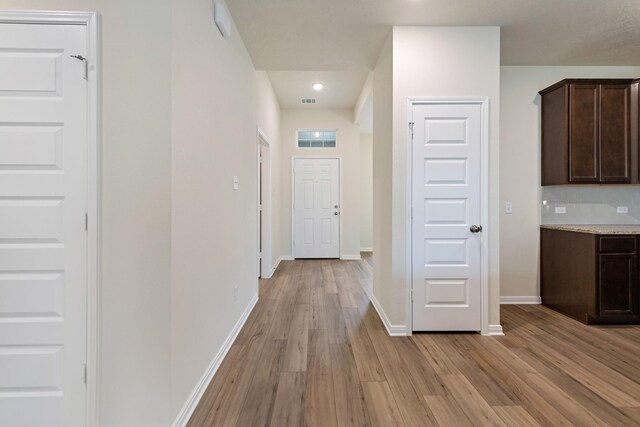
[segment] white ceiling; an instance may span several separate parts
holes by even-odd
[[[257,69],[271,70],[364,70],[373,68],[383,42],[393,25],[468,26],[497,25],[502,26],[501,63],[507,65],[640,65],[640,0],[320,0],[228,0],[228,6]]]
[[[279,100],[281,108],[353,108],[356,103],[368,74],[368,71],[269,71],[268,74],[275,92]],[[301,105],[301,97],[317,98],[317,105]],[[313,90],[311,86],[318,81],[324,84],[324,88],[321,92]],[[322,64],[320,60],[317,65],[321,68]]]

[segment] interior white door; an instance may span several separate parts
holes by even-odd
[[[339,158],[296,158],[294,164],[294,258],[340,258],[340,203]]]
[[[84,62],[69,55],[86,56],[87,27],[80,25],[0,24],[0,426],[22,426],[80,426],[85,424],[86,398],[84,371],[86,360],[87,237],[85,227],[85,215],[87,204],[87,93]]]
[[[481,104],[443,104],[421,104],[413,106],[412,195],[413,212],[412,223],[412,242],[413,329],[417,331],[481,331],[481,234],[474,226],[481,227]]]

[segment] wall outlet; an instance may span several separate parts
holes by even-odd
[[[512,214],[513,212],[513,206],[512,202],[506,202],[505,207],[505,213],[508,214]]]
[[[620,214],[628,214],[629,211],[627,206],[618,206],[617,209],[617,213]]]
[[[233,294],[233,298],[234,302],[237,302],[238,299],[239,289],[238,287],[234,287]]]
[[[233,190],[239,190],[239,180],[238,176],[233,176]]]
[[[557,206],[559,207],[555,207],[555,214],[566,214],[566,207],[562,206]]]

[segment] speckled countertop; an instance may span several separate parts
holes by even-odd
[[[567,224],[542,224],[541,228],[557,230],[578,232],[602,235],[640,235],[640,225],[593,225],[587,224],[581,225]]]

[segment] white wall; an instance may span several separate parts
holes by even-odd
[[[506,201],[513,202],[513,214],[507,215],[501,210],[500,216],[501,234],[500,240],[501,250],[501,296],[539,296],[539,276],[540,172],[540,99],[538,91],[565,78],[623,78],[640,77],[640,67],[612,67],[502,66],[501,70],[500,151],[500,194],[501,208]],[[584,194],[585,199],[597,197],[602,188],[596,189],[583,188],[561,188],[561,192],[577,190]]]
[[[408,288],[406,241],[407,213],[408,201],[406,197],[407,155],[407,97],[488,97],[490,101],[489,182],[490,186],[489,197],[490,210],[488,224],[483,224],[490,240],[489,251],[489,324],[499,324],[499,187],[498,179],[499,149],[500,57],[500,31],[498,27],[394,27],[392,45],[393,116],[392,156],[383,161],[392,163],[390,194],[392,209],[391,216],[383,212],[380,227],[373,234],[382,232],[384,237],[391,235],[391,253],[374,259],[374,292],[391,324],[399,327],[406,325]],[[376,152],[379,138],[387,145],[386,125],[378,139],[376,133],[376,106],[379,96],[375,82],[377,74],[374,78],[374,175],[377,163]],[[388,60],[383,57],[376,69],[383,68]],[[390,278],[379,273],[388,271],[392,274]],[[384,112],[383,117],[389,117],[388,112]],[[374,198],[379,195],[374,189]],[[388,192],[383,197],[390,197]]]
[[[373,246],[373,136],[370,134],[361,134],[360,137],[360,250],[365,249],[370,250]]]
[[[262,128],[275,146],[278,142],[279,108],[265,74],[256,72],[236,28],[232,27],[230,40],[223,38],[213,22],[213,2],[206,0],[173,0],[173,69],[172,256],[172,351],[171,414],[177,414],[257,292],[257,144],[256,123]],[[233,176],[239,177],[239,191],[232,189]],[[238,298],[234,301],[234,290],[237,286]]]
[[[359,126],[353,123],[353,110],[347,109],[282,109],[281,114],[281,201],[281,230],[283,254],[292,255],[291,240],[292,227],[291,192],[291,168],[292,156],[308,156],[331,155],[342,156],[342,198],[343,204],[341,208],[342,224],[341,245],[341,256],[359,256],[360,248],[360,131]],[[337,144],[336,149],[315,149],[311,148],[299,149],[296,144],[296,129],[321,128],[338,129]]]
[[[103,77],[102,226],[101,350],[100,412],[103,426],[161,426],[170,423],[170,343],[169,326],[170,288],[170,249],[171,147],[171,59],[170,0],[1,0],[0,7],[4,9],[70,10],[99,11],[102,16]]]

